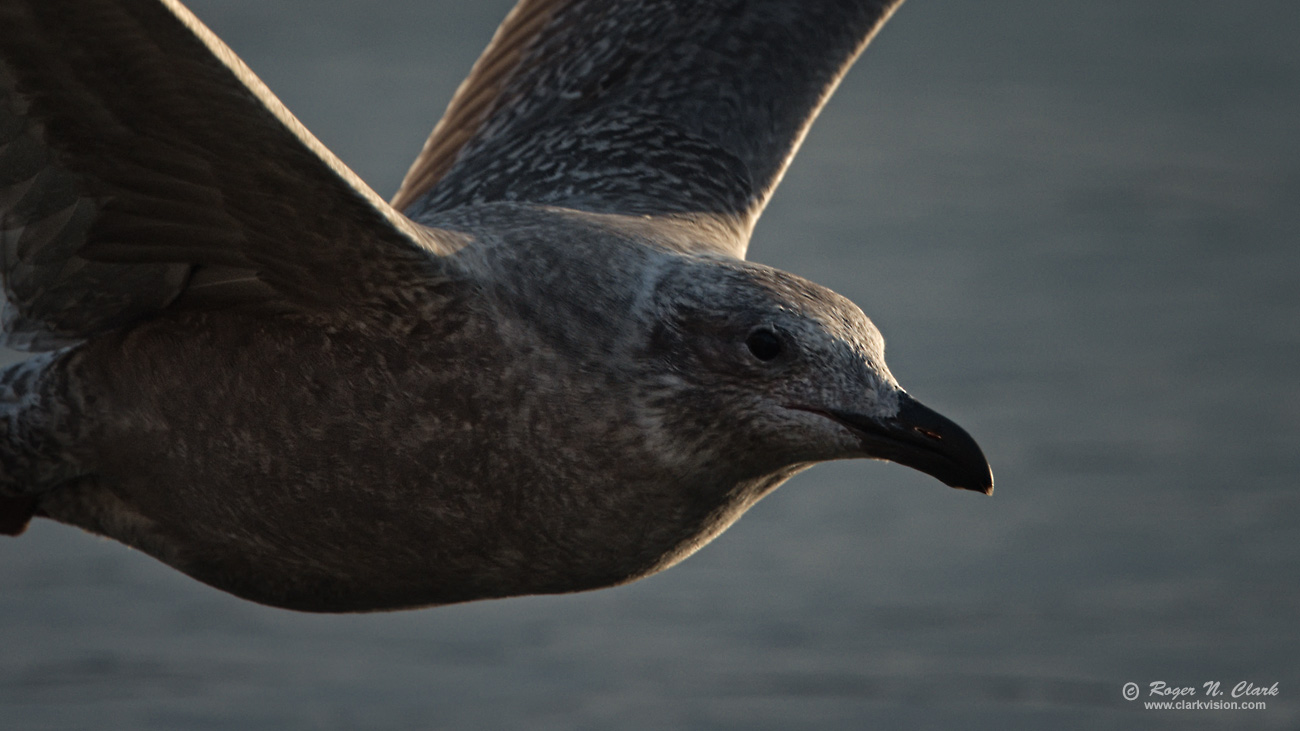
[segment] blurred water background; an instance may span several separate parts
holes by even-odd
[[[1092,2],[909,0],[868,50],[822,116],[759,226],[750,256],[828,285],[859,303],[887,335],[892,369],[911,392],[967,427],[987,450],[998,480],[994,498],[955,492],[903,467],[865,462],[823,465],[788,483],[702,552],[668,572],[620,589],[373,616],[312,616],[265,608],[214,591],[122,546],[41,520],[22,539],[0,541],[0,729],[415,729],[1300,728],[1300,141],[1300,5],[1289,0],[1099,0]],[[329,146],[385,196],[392,193],[442,108],[512,2],[431,0],[190,0],[190,4]],[[1280,684],[1263,711],[1145,711],[1121,697],[1122,684],[1200,685],[1209,681]]]

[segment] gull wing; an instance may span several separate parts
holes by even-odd
[[[703,224],[698,230],[713,234],[702,247],[742,258],[753,226],[816,115],[848,67],[901,0],[522,0],[511,12],[451,102],[392,202],[417,221],[465,205],[510,201],[567,207],[600,214],[659,217]]]
[[[76,341],[170,307],[248,305],[325,311],[342,305],[376,303],[400,295],[400,275],[436,261],[447,235],[420,227],[396,212],[313,137],[221,41],[176,0],[0,0],[0,267],[7,300],[0,340],[12,347],[45,348]]]

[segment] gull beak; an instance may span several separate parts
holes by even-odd
[[[979,446],[967,432],[955,423],[918,402],[905,393],[900,393],[900,409],[894,417],[881,419],[845,411],[827,410],[826,414],[858,434],[866,457],[891,461],[929,474],[950,487],[972,490],[989,495],[993,493],[993,479],[990,467]]]

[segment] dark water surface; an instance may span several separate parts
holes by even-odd
[[[576,596],[520,599],[390,615],[319,617],[263,608],[214,591],[121,546],[43,521],[21,539],[0,542],[0,729],[357,729],[1216,728],[1300,728],[1300,148],[1300,5],[1294,2],[909,0],[873,45],[823,115],[759,227],[751,256],[825,283],[859,302],[887,335],[892,370],[912,393],[966,425],[986,448],[999,482],[993,499],[953,491],[901,467],[863,462],[822,466],[791,481],[700,554],[671,571],[624,588]],[[191,3],[322,139],[385,196],[391,193],[454,89],[510,2],[197,0]],[[1121,685],[1160,680],[1179,686],[1248,681],[1280,688],[1261,711],[1145,711],[1121,697]]]

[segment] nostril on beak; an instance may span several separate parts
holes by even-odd
[[[941,434],[931,430],[917,426],[911,427],[917,432],[928,438],[938,441],[942,441],[943,438]]]

